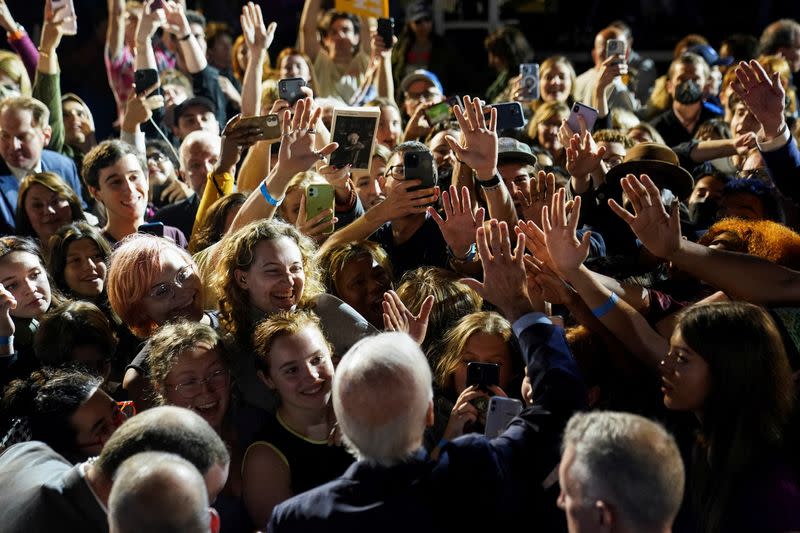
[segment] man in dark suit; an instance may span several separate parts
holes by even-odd
[[[82,198],[81,184],[75,164],[72,160],[56,152],[43,149],[50,141],[49,111],[43,103],[30,97],[21,96],[4,99],[0,105],[0,174],[0,233],[4,234],[15,233],[15,218],[20,183],[27,174],[44,171],[50,171],[60,176],[75,192],[78,198]]]
[[[209,495],[209,501],[213,501],[224,486],[228,474],[229,456],[225,445],[213,429],[198,415],[187,409],[165,406],[148,410],[130,419],[112,434],[96,461],[72,465],[44,443],[34,441],[17,444],[7,449],[0,457],[0,529],[6,533],[31,533],[57,530],[106,533],[108,529],[106,513],[107,502],[116,470],[128,458],[143,451],[162,451],[176,454],[193,464],[203,475]]]
[[[546,496],[546,489],[555,486],[561,432],[572,413],[585,405],[586,392],[561,330],[541,313],[531,311],[523,262],[524,234],[512,254],[507,224],[493,220],[488,231],[478,228],[477,239],[485,274],[483,283],[467,279],[467,283],[499,307],[510,321],[522,348],[533,389],[533,401],[500,437],[491,440],[479,434],[468,434],[448,443],[440,443],[440,460],[432,461],[421,447],[424,429],[434,421],[430,367],[420,348],[407,336],[400,333],[386,333],[359,341],[342,359],[334,379],[332,400],[343,439],[359,459],[341,478],[285,501],[274,509],[268,529],[273,533],[308,531],[322,532],[505,531],[521,519],[534,520],[538,531],[565,530],[564,516],[558,516],[554,495]]]

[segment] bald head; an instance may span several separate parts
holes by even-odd
[[[124,461],[117,471],[109,499],[109,527],[111,533],[132,533],[136,532],[161,533],[210,533],[212,522],[203,477],[191,463],[173,454],[161,452],[145,452],[133,456]]]
[[[420,446],[426,425],[431,422],[432,404],[431,372],[427,360],[417,344],[408,335],[401,333],[384,333],[361,340],[342,359],[334,376],[333,393],[334,408],[345,442],[359,459],[390,465],[404,460]]]
[[[149,451],[157,451],[175,454],[190,462],[204,476],[210,497],[212,501],[221,490],[226,482],[230,458],[224,442],[204,419],[194,412],[184,408],[169,406],[161,406],[143,412],[129,419],[112,434],[92,468],[99,470],[106,479],[110,480],[115,477],[116,471],[123,462],[134,455]]]

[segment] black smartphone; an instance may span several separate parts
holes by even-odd
[[[152,222],[150,223],[145,223],[140,225],[137,229],[139,233],[149,234],[154,235],[160,237],[164,237],[164,224],[161,222]]]
[[[404,175],[404,180],[417,179],[423,182],[418,186],[413,187],[409,189],[411,191],[434,187],[436,185],[433,167],[434,163],[432,154],[428,152],[419,151],[421,152],[405,152],[403,157]]]
[[[299,100],[303,98],[306,95],[299,89],[305,85],[305,80],[301,78],[291,78],[289,79],[281,79],[278,83],[278,88],[279,98],[287,101],[292,106]]]
[[[134,81],[136,89],[136,94],[140,95],[148,91],[150,88],[159,84],[159,72],[155,69],[137,69],[134,74]]]
[[[377,18],[377,33],[382,39],[387,49],[393,48],[392,47],[394,31],[394,18]]]
[[[466,386],[476,385],[480,388],[486,391],[490,391],[490,386],[499,386],[500,370],[500,365],[493,363],[469,362],[467,365],[467,375]]]
[[[506,102],[491,105],[497,110],[497,121],[496,130],[499,132],[506,130],[518,129],[524,127],[525,123],[525,119],[520,102]]]

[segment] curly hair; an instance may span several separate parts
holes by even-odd
[[[304,287],[298,307],[303,308],[312,308],[317,297],[325,292],[315,258],[316,245],[293,225],[277,220],[261,220],[250,224],[229,235],[222,241],[216,269],[212,275],[211,284],[221,297],[219,304],[221,325],[234,337],[241,347],[251,346],[250,334],[252,323],[252,306],[248,292],[237,284],[234,278],[236,270],[246,270],[250,268],[255,258],[254,250],[261,241],[273,241],[284,237],[293,241],[300,249],[305,277]]]
[[[768,220],[747,220],[736,218],[726,218],[712,225],[706,234],[700,238],[699,243],[708,246],[715,241],[717,237],[724,233],[730,234],[733,238],[726,241],[726,250],[750,254],[789,268],[796,269],[800,268],[800,235],[787,227],[778,223]]]

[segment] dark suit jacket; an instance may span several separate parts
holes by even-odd
[[[100,506],[80,472],[81,465],[73,465],[42,442],[33,441],[13,445],[0,456],[0,531],[7,533],[31,533],[57,531],[72,531],[86,533],[104,533],[108,531],[106,512]]]
[[[17,205],[19,186],[19,182],[11,172],[4,160],[0,159],[0,234],[15,234],[15,214]],[[84,208],[86,207],[82,199],[82,189],[78,171],[73,160],[56,152],[49,150],[43,150],[41,158],[42,170],[52,172],[62,177],[67,184],[71,187],[81,201]]]
[[[492,440],[477,434],[465,435],[444,446],[440,460],[434,463],[422,449],[400,464],[384,468],[364,461],[353,464],[342,477],[281,503],[273,512],[268,529],[272,533],[295,532],[379,532],[505,531],[524,518],[528,524],[534,516],[538,530],[552,532],[563,528],[563,514],[559,517],[561,524],[543,523],[541,510],[555,510],[555,496],[545,497],[543,482],[560,462],[560,436],[571,413],[585,406],[586,394],[578,370],[566,344],[562,329],[553,325],[541,313],[530,313],[515,323],[514,328],[526,358],[535,396],[533,405],[525,409],[501,436]]]

